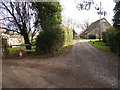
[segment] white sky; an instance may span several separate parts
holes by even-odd
[[[82,0],[60,0],[60,2],[62,6],[63,9],[62,14],[62,20],[64,21],[68,18],[70,18],[74,20],[78,23],[81,23],[87,20],[89,20],[90,24],[91,23],[99,19],[100,19],[100,17],[97,13],[97,12],[94,8],[90,8],[92,9],[88,11],[83,10],[83,11],[77,9],[76,6],[77,4],[75,3],[79,2],[79,3],[84,1]],[[105,17],[108,21],[108,22],[112,24],[113,15],[114,15],[113,9],[115,6],[115,4],[113,0],[93,0],[95,4],[98,4],[98,6],[101,1],[102,3],[103,10],[107,11],[107,15]],[[77,28],[75,29],[77,33],[80,33],[82,30],[79,28]],[[116,1],[120,1],[120,0],[116,0]],[[89,0],[85,0],[87,1]]]
[[[100,19],[100,17],[97,13],[97,12],[94,8],[90,8],[92,9],[88,11],[83,10],[83,11],[77,9],[76,7],[77,3],[76,5],[75,1],[77,2],[81,2],[84,0],[60,0],[61,6],[62,4],[63,9],[62,13],[63,19],[64,20],[67,18],[71,18],[75,20],[80,23],[86,21],[84,20],[89,20],[90,24],[91,23],[99,19]],[[112,24],[112,21],[114,13],[113,10],[115,6],[115,4],[113,0],[94,0],[94,3],[99,5],[100,3],[101,2],[102,2],[102,6],[104,11],[107,11],[107,15],[105,17],[108,21],[108,22]],[[77,28],[76,27],[76,32],[79,32],[77,33],[81,32],[81,30]]]

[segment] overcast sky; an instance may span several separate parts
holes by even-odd
[[[77,4],[75,3],[83,2],[83,0],[60,0],[61,6],[62,4],[63,9],[62,13],[63,19],[64,20],[69,17],[70,18],[74,19],[75,20],[80,23],[84,22],[85,20],[89,20],[90,24],[91,23],[99,19],[100,19],[100,17],[97,13],[97,12],[94,7],[90,8],[92,9],[88,11],[83,10],[83,11],[78,10],[76,7]],[[105,17],[112,25],[112,21],[114,13],[113,10],[115,6],[115,4],[113,0],[94,0],[94,4],[93,6],[99,5],[98,6],[100,5],[100,2],[102,2],[102,7],[104,11],[107,11],[107,15]],[[76,30],[78,33],[82,31],[81,30],[77,28]]]
[[[113,0],[94,0],[94,5],[93,4],[91,10],[86,11],[84,10],[81,11],[76,8],[77,4],[75,3],[79,3],[84,1],[82,0],[60,0],[60,4],[61,4],[63,9],[62,13],[62,17],[63,21],[67,19],[67,18],[71,18],[77,22],[77,23],[81,23],[87,20],[89,20],[90,24],[91,23],[99,19],[100,19],[100,17],[97,13],[97,12],[93,6],[99,5],[97,6],[99,6],[100,2],[102,2],[102,7],[104,11],[107,11],[107,15],[105,17],[110,23],[111,25],[112,23],[113,16],[114,14],[113,9],[115,6],[115,2],[114,4]],[[76,28],[76,32],[79,33],[82,31],[80,28]],[[120,1],[120,0],[114,0],[116,1]],[[85,0],[87,1],[89,0]]]

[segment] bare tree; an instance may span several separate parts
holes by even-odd
[[[63,22],[65,25],[66,26],[69,28],[73,29],[73,30],[77,27],[78,27],[77,21],[73,20],[75,19],[69,18],[65,18],[65,20]]]
[[[90,25],[89,19],[84,20],[81,24],[80,23],[78,27],[82,29],[82,31],[85,31]]]
[[[40,30],[38,26],[40,26],[34,22],[36,22],[36,21],[34,17],[36,16],[36,12],[32,10],[32,6],[30,2],[3,2],[5,3],[1,2],[0,5],[0,12],[3,18],[2,19],[2,29],[6,30],[7,31],[12,31],[22,35],[24,39],[25,44],[29,44],[30,42],[29,36],[30,34],[32,38],[30,39],[32,40],[36,33]],[[31,46],[26,46],[26,49],[31,49]]]
[[[77,33],[75,32],[75,28],[79,27],[78,26],[78,25],[77,21],[71,18],[66,18],[63,22],[65,25],[66,26],[71,29],[73,30],[73,37],[75,37]]]

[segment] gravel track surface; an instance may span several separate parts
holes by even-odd
[[[4,59],[2,63],[2,73],[3,81],[2,79],[3,87],[4,88],[118,88],[118,63],[116,57],[110,54],[97,49],[93,47],[84,40],[77,40],[75,44],[74,44],[70,53],[63,55],[50,58],[38,59],[30,58],[16,59],[12,60],[8,59]]]

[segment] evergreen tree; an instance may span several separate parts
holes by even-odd
[[[33,7],[34,7],[38,14],[38,17],[36,17],[37,19],[36,23],[40,23],[42,28],[44,31],[49,29],[51,26],[55,26],[56,25],[61,24],[62,20],[61,11],[62,11],[61,4],[60,6],[59,2],[35,2],[34,4],[33,2]]]
[[[115,15],[114,16],[113,20],[114,24],[113,25],[116,29],[120,29],[120,1],[116,3],[114,10]]]

